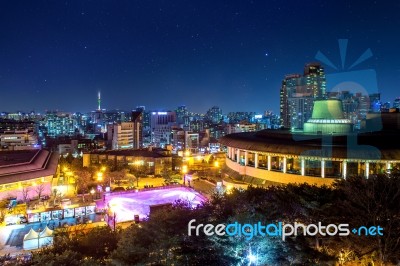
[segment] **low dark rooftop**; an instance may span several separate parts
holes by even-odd
[[[23,150],[19,151],[0,151],[0,167],[4,166],[8,166],[18,164],[29,163],[34,157],[38,152],[40,150]]]
[[[124,150],[114,150],[95,152],[91,152],[91,154],[97,154],[102,155],[100,154],[110,155],[123,156],[144,157],[151,157],[155,158],[164,157],[171,157],[171,155],[163,154],[163,152],[167,152],[167,150],[160,150],[158,149],[151,151],[147,149],[128,149]]]

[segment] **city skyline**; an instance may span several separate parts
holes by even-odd
[[[348,39],[347,60],[343,68],[336,69],[324,64],[326,74],[336,74],[347,70],[367,48],[371,49],[373,56],[352,70],[376,69],[378,88],[383,102],[391,101],[400,96],[396,89],[400,80],[399,55],[397,51],[400,41],[392,32],[400,23],[397,13],[400,7],[398,3],[378,3],[371,1],[361,3],[317,1],[312,3],[289,2],[284,5],[278,2],[267,3],[252,1],[242,3],[204,2],[200,3],[155,1],[150,3],[132,2],[121,2],[117,5],[102,1],[94,3],[87,1],[76,3],[66,1],[50,3],[46,2],[2,3],[0,23],[3,27],[0,48],[0,111],[32,111],[57,110],[69,112],[88,112],[96,109],[97,92],[101,91],[101,106],[106,109],[132,110],[140,104],[149,110],[164,109],[174,110],[178,105],[186,105],[190,111],[202,113],[217,104],[225,113],[236,111],[250,111],[261,112],[269,110],[279,113],[279,89],[286,74],[301,73],[305,64],[314,61],[318,51],[324,53],[336,66],[340,66],[341,57],[337,39]]]

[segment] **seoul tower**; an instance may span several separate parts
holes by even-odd
[[[99,90],[98,95],[98,110],[101,111],[101,95]]]

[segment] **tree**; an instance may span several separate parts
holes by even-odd
[[[0,203],[0,222],[3,222],[6,215],[8,211],[9,203],[9,201],[7,200],[1,200]]]
[[[192,219],[203,220],[207,216],[208,208],[193,210],[188,202],[178,201],[171,207],[167,207],[152,213],[148,220],[139,227],[137,225],[133,225],[124,231],[118,244],[118,248],[114,251],[112,258],[126,265],[230,265],[224,260],[225,256],[221,251],[214,248],[211,241],[206,236],[192,237],[187,236],[187,224]]]
[[[39,200],[41,198],[42,194],[44,191],[46,187],[45,184],[41,183],[40,184],[35,186],[34,189],[37,194]]]
[[[126,179],[127,175],[127,170],[121,170],[117,171],[109,172],[108,171],[106,179],[108,179],[110,184],[111,184],[111,180],[114,180],[114,183],[118,185],[120,185],[121,181]]]
[[[29,265],[52,265],[56,266],[63,265],[88,265],[112,265],[107,259],[117,246],[118,238],[118,234],[114,232],[108,227],[96,227],[86,232],[85,230],[71,232],[67,230],[63,231],[58,231],[54,238],[52,246],[38,252],[34,252]]]
[[[82,262],[82,254],[79,253],[74,251],[69,250],[65,250],[64,252],[57,254],[52,253],[52,248],[38,252],[34,253],[33,254],[31,262],[31,265],[41,265],[64,266],[78,266],[82,265],[81,260]]]
[[[75,193],[87,193],[89,188],[89,184],[93,181],[92,178],[92,174],[88,169],[84,168],[81,170],[79,170],[74,173],[73,177],[75,185]]]
[[[379,226],[383,228],[383,235],[377,235],[373,237],[353,235],[348,236],[346,244],[360,256],[366,256],[376,253],[379,260],[386,264],[393,263],[397,263],[400,259],[400,175],[376,175],[367,179],[358,176],[354,177],[350,177],[346,180],[341,180],[335,184],[335,188],[341,193],[334,204],[338,212],[336,216],[350,223],[351,228],[358,228],[361,226]]]
[[[27,203],[29,199],[29,193],[31,190],[31,188],[26,186],[23,186],[21,189],[22,198],[24,203]]]
[[[136,187],[139,187],[139,176],[135,176],[137,175],[131,173],[127,173],[126,177],[128,181],[129,187],[134,187],[135,185],[134,181],[135,182],[136,180]]]
[[[164,182],[168,184],[169,183],[172,181],[172,173],[171,169],[170,164],[165,164],[167,163],[163,164],[163,168],[162,169],[161,174],[164,179]]]
[[[56,202],[61,200],[62,196],[62,193],[57,189],[53,189],[53,205],[56,205]]]
[[[72,171],[79,171],[83,169],[83,158],[81,157],[76,157],[78,158],[74,158],[70,164],[70,167]]]

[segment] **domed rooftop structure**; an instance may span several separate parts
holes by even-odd
[[[341,101],[336,99],[330,99],[328,100],[319,100],[314,102],[314,106],[311,119],[308,120],[304,125],[304,133],[313,134],[346,134],[352,131],[353,125],[349,119],[345,119],[343,114]]]

